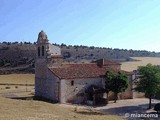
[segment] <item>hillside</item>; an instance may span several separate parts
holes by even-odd
[[[122,62],[121,65],[122,63],[121,68],[122,70],[131,71],[135,70],[139,67],[137,66],[144,66],[148,64],[149,63],[153,64],[154,65],[160,65],[160,57],[133,57],[131,58],[136,60],[137,61],[127,62]]]
[[[121,62],[132,61],[134,61],[134,59],[130,57],[160,57],[160,51],[159,53],[146,51],[134,50],[119,49],[105,48],[90,46],[92,47],[82,46],[72,46],[70,45],[68,46],[64,44],[59,45],[55,44],[53,44],[60,47],[62,51],[63,59],[64,57],[64,62],[76,62],[74,63],[80,62],[84,63],[93,61],[99,59],[103,58],[110,59]],[[19,72],[28,72],[33,73],[34,71],[34,67],[36,51],[36,45],[35,43],[33,44],[29,42],[23,42],[25,43],[19,42],[21,43],[16,42],[12,43],[2,42],[4,43],[0,43],[0,66],[1,70],[0,73],[3,71],[13,71],[18,73]]]
[[[131,61],[134,60],[129,57],[160,57],[160,53],[151,52],[147,51],[133,50],[120,49],[104,48],[95,47],[79,46],[67,46],[61,45],[62,51],[62,53],[66,61],[73,61],[77,62],[82,61],[82,62],[86,60],[89,61],[95,60],[103,58],[110,59],[117,61],[123,62],[127,61]]]

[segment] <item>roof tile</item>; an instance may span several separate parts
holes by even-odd
[[[119,71],[114,69],[108,68],[102,68],[98,66],[97,65],[97,64],[92,63],[90,64],[62,64],[62,66],[58,68],[49,68],[55,75],[61,79],[68,79],[83,78],[97,78],[102,76],[105,75],[106,72],[108,71],[119,72]],[[129,74],[131,73],[124,71],[120,71],[127,74]]]

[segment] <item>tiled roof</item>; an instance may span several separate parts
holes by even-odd
[[[98,65],[93,63],[91,64],[63,64],[61,67],[57,68],[49,68],[55,75],[61,79],[68,79],[83,78],[97,78],[101,76],[105,75],[106,72],[110,70],[111,71],[115,72],[119,72],[120,71],[116,71],[110,68],[102,68],[98,66],[96,66]],[[124,71],[121,72],[125,73]],[[127,72],[126,74],[128,74]]]

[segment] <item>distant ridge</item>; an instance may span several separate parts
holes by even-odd
[[[129,57],[160,57],[160,52],[156,53],[157,52],[151,52],[143,50],[135,50],[129,49],[131,50],[123,49],[116,49],[101,47],[96,47],[92,46],[88,47],[89,46],[85,46],[79,45],[81,46],[75,45],[74,46],[68,45],[68,46],[64,44],[59,45],[57,44],[52,44],[61,47],[62,51],[62,54],[64,58],[64,62],[79,63],[77,62],[86,63],[99,59],[103,58],[110,59],[120,62],[130,61],[134,61],[135,60]],[[33,69],[34,67],[36,50],[36,43],[24,42],[12,42],[14,43],[8,42],[2,42],[4,43],[0,43],[0,67],[16,67],[21,65],[27,65],[32,66]]]

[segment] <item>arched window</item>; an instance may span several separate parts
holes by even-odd
[[[40,47],[38,47],[38,56],[40,56]]]
[[[44,56],[44,46],[42,46],[42,56]]]

